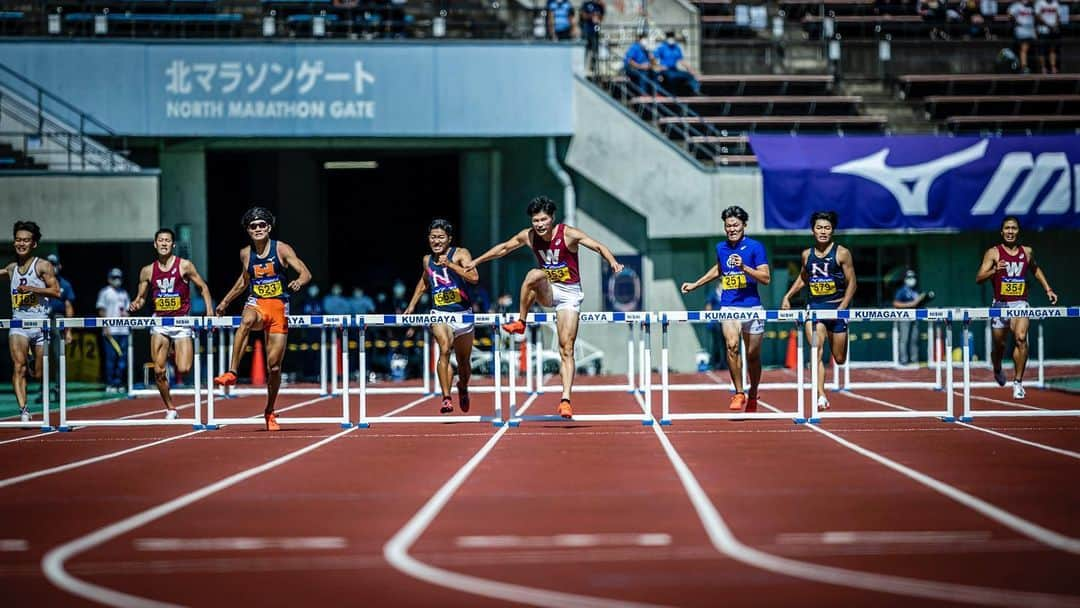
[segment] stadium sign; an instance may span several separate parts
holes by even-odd
[[[1080,228],[1080,153],[1080,138],[1068,136],[976,138],[945,138],[924,136],[872,137],[812,137],[755,136],[750,140],[763,170],[766,228],[805,230],[811,210],[832,209],[840,213],[840,229],[974,229],[997,230],[1004,215],[1018,215],[1024,228]]]

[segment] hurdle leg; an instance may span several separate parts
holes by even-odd
[[[953,421],[955,418],[953,411],[955,401],[953,392],[954,388],[953,368],[952,359],[952,345],[953,341],[952,330],[952,324],[951,319],[945,321],[945,362],[946,376],[945,380],[946,402],[946,409],[949,413],[946,421]]]
[[[349,334],[347,326],[343,326],[340,331],[343,335],[342,344],[343,366],[346,371],[343,383],[343,388],[341,397],[342,407],[342,411],[341,428],[351,428],[352,425],[349,420],[349,397],[350,393],[349,386]]]
[[[42,432],[54,430],[50,423],[50,386],[49,382],[50,374],[49,350],[50,348],[51,330],[47,325],[43,330],[45,338],[44,353],[42,369],[42,424],[41,428]],[[65,346],[62,338],[58,338],[60,343],[59,346],[63,350]]]
[[[669,363],[669,324],[665,314],[661,324],[662,334],[661,367],[661,394],[662,408],[661,425],[669,425],[673,422],[670,417]],[[645,413],[651,415],[651,410]]]
[[[367,410],[367,378],[368,378],[366,350],[366,330],[364,322],[360,321],[358,333],[358,364],[360,377],[359,378],[359,411],[357,427],[362,428],[369,428],[370,424],[368,421]]]

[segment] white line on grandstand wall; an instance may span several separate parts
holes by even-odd
[[[0,488],[6,487],[34,479],[66,471],[122,456],[139,451],[202,433],[206,430],[197,430],[190,432],[115,452],[111,452],[90,458],[69,463],[5,479],[0,479]],[[283,412],[302,407],[331,397],[320,397],[305,401],[277,410]]]
[[[1075,554],[1080,554],[1080,540],[1050,530],[1013,514],[954,487],[838,436],[815,425],[808,425],[810,429],[825,436],[841,445],[925,486],[990,518],[1020,534],[1057,549]]]
[[[1076,597],[939,582],[832,567],[773,555],[743,544],[735,537],[698,481],[665,434],[661,425],[653,423],[652,427],[698,515],[713,546],[722,554],[752,567],[813,582],[830,584],[876,592],[956,602],[1003,606],[1057,607],[1076,606],[1080,603]],[[778,411],[775,407],[759,401],[759,405]]]
[[[959,425],[970,429],[989,434],[1012,441],[1040,449],[1074,458],[1080,459],[1080,454],[1072,451],[1025,439],[1009,434],[980,427],[962,422],[955,422]],[[850,392],[845,393],[852,397],[869,401],[902,410],[910,410],[910,408]],[[1032,408],[1041,410],[1044,408]]]
[[[243,471],[107,526],[51,549],[42,559],[41,564],[44,574],[49,581],[61,589],[78,597],[110,606],[130,608],[175,608],[176,605],[129,594],[86,582],[71,575],[65,570],[65,562],[75,556],[219,492],[302,456],[353,432],[358,427],[352,427],[263,464]]]
[[[18,442],[26,440],[33,439],[56,433],[57,431],[53,430],[51,431],[39,432],[29,435],[8,440],[0,441],[0,445]]]
[[[586,596],[530,587],[467,575],[429,565],[409,555],[409,549],[431,524],[452,497],[511,427],[507,425],[500,428],[471,459],[462,466],[386,544],[383,549],[384,558],[396,569],[414,578],[439,586],[499,600],[552,608],[573,607],[587,607],[648,606],[619,600]],[[520,416],[536,399],[538,395],[529,396],[515,415]]]

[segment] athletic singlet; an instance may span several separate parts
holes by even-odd
[[[815,249],[811,248],[805,264],[805,271],[808,277],[810,294],[808,300],[809,308],[834,308],[842,300],[846,287],[846,280],[843,270],[836,257],[839,246],[834,242],[824,257],[818,257]]]
[[[578,254],[569,249],[564,239],[565,224],[557,224],[553,229],[553,236],[550,242],[545,241],[534,232],[530,230],[530,245],[541,268],[547,276],[549,281],[553,283],[580,284]]]
[[[999,260],[1006,262],[1006,268],[1002,270],[996,270],[992,277],[993,296],[995,301],[999,302],[1022,301],[1028,301],[1028,293],[1026,287],[1026,275],[1030,261],[1022,246],[1018,246],[1017,254],[1010,254],[1003,245],[999,244],[997,248]]]
[[[46,284],[36,271],[36,266],[39,258],[34,257],[30,262],[26,273],[20,272],[18,262],[14,264],[11,276],[11,301],[13,318],[20,319],[29,319],[48,318],[49,314],[48,298],[35,293],[20,293],[16,290],[21,284],[32,287],[45,288]]]
[[[180,270],[182,261],[180,257],[174,255],[172,266],[167,270],[161,270],[158,261],[152,262],[151,293],[154,316],[183,316],[188,314],[190,310],[190,289],[187,283],[183,278]]]
[[[433,310],[444,312],[461,312],[471,310],[466,289],[466,283],[462,277],[446,266],[440,266],[436,264],[437,256],[433,254],[429,257],[425,275],[432,296]],[[451,247],[447,253],[447,258],[452,259],[457,247]]]
[[[278,241],[270,239],[267,257],[258,257],[254,246],[251,247],[248,265],[248,274],[250,285],[249,299],[279,299],[289,301],[289,296],[285,288],[286,277],[284,264],[280,260],[278,254]]]

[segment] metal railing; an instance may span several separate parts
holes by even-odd
[[[117,152],[98,141],[95,137],[105,138],[126,143],[124,139],[103,123],[6,66],[0,63],[0,124],[8,123],[0,133],[0,140],[14,141],[20,144],[16,148],[25,155],[44,162],[50,170],[125,172],[140,171],[139,167]]]

